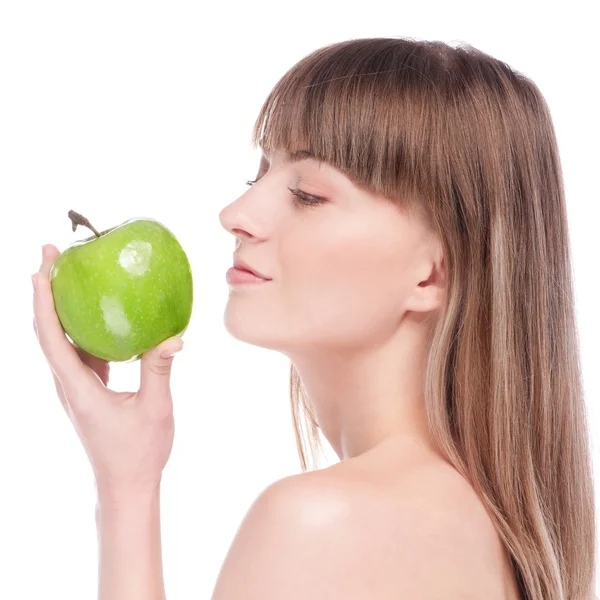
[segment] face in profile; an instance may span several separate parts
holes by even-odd
[[[428,233],[417,219],[384,197],[374,195],[355,186],[349,178],[335,168],[311,158],[290,163],[282,151],[262,158],[256,181],[249,190],[222,210],[219,216],[223,227],[236,237],[236,254],[254,269],[272,279],[256,285],[231,285],[224,320],[227,331],[241,341],[290,354],[301,350],[353,351],[381,343],[396,331],[404,312],[403,301],[418,282],[416,270],[418,255]],[[293,194],[290,189],[322,200],[302,199]]]

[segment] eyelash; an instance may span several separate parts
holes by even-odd
[[[294,196],[294,202],[303,206],[314,206],[322,204],[328,201],[325,198],[309,195],[305,193],[298,189],[293,189],[288,187],[288,189]],[[248,185],[251,186],[259,180],[251,180],[244,182]]]

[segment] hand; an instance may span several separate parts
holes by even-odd
[[[183,346],[183,338],[176,336],[169,338],[142,355],[140,389],[136,392],[116,392],[107,388],[109,375],[109,363],[86,352],[68,340],[56,312],[49,277],[51,266],[61,252],[54,246],[49,244],[43,248],[43,260],[39,272],[32,275],[36,282],[34,294],[34,329],[42,350],[51,368],[58,396],[84,447],[94,470],[98,493],[114,494],[143,492],[158,485],[172,449],[174,434],[173,406],[170,385],[170,376],[173,358],[163,358],[160,354],[179,352]]]

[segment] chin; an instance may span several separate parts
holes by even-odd
[[[271,310],[262,305],[256,305],[251,302],[246,303],[245,299],[229,299],[224,312],[224,327],[231,336],[239,341],[260,347],[280,352],[288,357],[297,351],[310,351],[321,344],[327,347],[327,341],[316,335],[303,319],[295,319],[286,314]]]
[[[251,316],[244,310],[232,305],[228,304],[224,314],[224,325],[227,332],[236,339],[242,342],[261,347],[273,349],[278,349],[277,342],[282,339],[275,340],[272,335],[273,330],[269,328],[264,317],[258,316]],[[276,337],[280,338],[280,334]]]

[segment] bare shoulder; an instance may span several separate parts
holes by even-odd
[[[415,600],[438,598],[466,600],[485,597],[490,600],[517,599],[504,588],[502,549],[487,514],[469,486],[450,466],[426,457],[381,454],[358,457],[322,470],[290,476],[271,484],[257,497],[240,526],[220,571],[212,600],[255,599],[344,598],[348,600],[387,599],[406,597]]]
[[[249,508],[233,539],[218,576],[211,600],[236,600],[240,598],[247,600],[299,600],[307,598],[321,599],[343,597],[349,600],[366,600],[373,597],[363,592],[359,595],[347,585],[347,562],[338,551],[345,543],[345,529],[336,525],[347,520],[348,503],[341,496],[339,482],[326,479],[316,473],[303,473],[279,480],[264,489]]]
[[[365,553],[364,568],[370,573],[369,578],[379,578],[389,584],[380,597],[392,597],[404,594],[411,598],[486,598],[490,600],[518,600],[519,593],[508,555],[485,507],[469,483],[448,463],[432,452],[419,450],[407,444],[405,448],[390,447],[343,462],[323,471],[323,476],[335,479],[353,508],[348,512],[352,518],[338,525],[352,530],[354,544],[347,544],[348,551]]]

